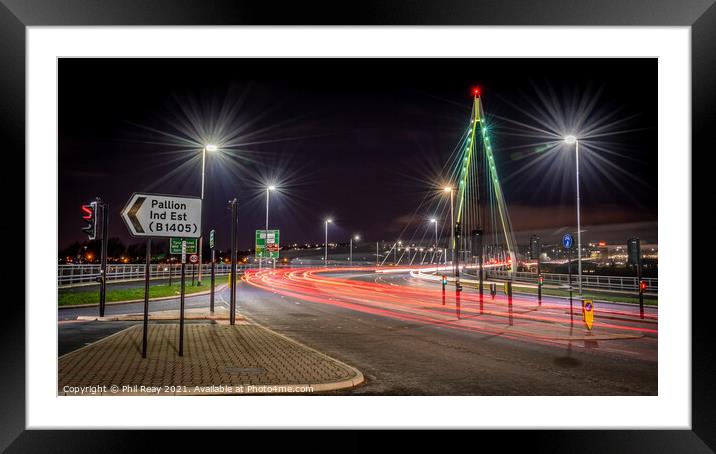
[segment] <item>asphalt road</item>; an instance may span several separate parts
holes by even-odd
[[[649,320],[642,322],[624,314],[624,306],[601,307],[607,316],[612,309],[616,315],[604,321],[604,329],[635,332],[640,336],[632,339],[546,342],[529,337],[509,336],[511,330],[524,327],[529,333],[547,326],[565,328],[565,300],[545,298],[541,307],[524,295],[515,305],[514,326],[507,327],[507,315],[495,312],[478,317],[474,297],[463,291],[461,308],[457,309],[454,298],[442,306],[438,300],[431,304],[421,301],[415,307],[406,308],[413,300],[389,301],[391,289],[408,290],[431,299],[437,285],[405,275],[380,275],[370,272],[326,275],[370,286],[369,291],[377,291],[375,299],[388,302],[357,301],[360,290],[347,289],[333,292],[322,282],[295,282],[285,277],[275,277],[268,290],[242,282],[238,288],[238,313],[267,327],[358,368],[366,376],[366,383],[356,388],[334,393],[359,395],[657,395],[657,310],[649,308]],[[96,315],[97,308],[59,310],[59,340],[61,353],[129,325],[133,322],[83,322],[71,321],[79,315]],[[107,314],[141,313],[143,306],[139,304],[107,306]],[[208,296],[186,298],[187,308],[208,306]],[[178,300],[151,303],[150,310],[177,309]],[[217,294],[217,304],[227,304],[229,296],[227,288]],[[323,298],[313,297],[309,291],[322,292]]]

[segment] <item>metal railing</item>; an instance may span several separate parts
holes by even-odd
[[[57,282],[58,286],[68,286],[91,283],[95,283],[100,271],[100,264],[83,264],[79,265],[58,265],[58,273]],[[145,264],[107,264],[107,282],[144,279]],[[179,278],[181,264],[151,264],[150,269],[150,279],[160,279]],[[230,274],[231,264],[215,264],[215,274],[219,276]],[[203,264],[202,272],[204,281],[209,279],[211,268],[211,264]],[[186,276],[191,276],[193,265],[194,271],[198,276],[198,265],[186,264]],[[253,267],[253,265],[237,265],[237,272],[243,272],[248,267]]]
[[[599,289],[618,291],[622,291],[637,292],[639,284],[637,277],[613,276],[607,276],[582,274],[582,288]],[[485,274],[489,277],[500,279],[508,279],[512,273],[512,278],[516,281],[535,283],[537,280],[537,273],[523,272],[518,272],[510,273],[506,271],[494,271],[490,270]],[[546,284],[568,285],[568,274],[542,273]],[[651,278],[645,277],[641,279],[646,282],[647,286],[646,293],[658,293],[658,278]],[[572,286],[577,287],[578,277],[576,273],[572,273]]]

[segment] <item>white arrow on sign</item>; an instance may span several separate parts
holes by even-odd
[[[201,220],[202,200],[197,197],[184,197],[156,194],[134,193],[121,212],[121,216],[128,228],[131,235],[135,237],[175,237],[196,238],[201,236]]]

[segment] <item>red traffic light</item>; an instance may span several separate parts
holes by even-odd
[[[640,288],[643,292],[644,289],[645,291],[648,286],[646,281],[642,280],[640,283]]]
[[[82,205],[81,208],[83,213],[82,218],[87,221],[91,221],[93,219],[94,215],[94,206],[92,205]]]

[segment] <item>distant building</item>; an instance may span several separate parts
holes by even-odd
[[[635,237],[629,239],[627,243],[627,266],[634,267],[638,265],[641,251],[640,239]]]
[[[529,256],[531,260],[536,260],[540,257],[541,251],[541,245],[540,238],[533,234],[530,238],[529,252]]]

